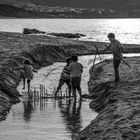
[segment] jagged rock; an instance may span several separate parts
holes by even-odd
[[[45,32],[37,30],[38,29],[34,29],[24,28],[23,30],[23,34],[45,34]]]

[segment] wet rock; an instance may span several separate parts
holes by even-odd
[[[48,34],[54,36],[59,37],[72,38],[78,38],[86,36],[86,35],[78,33],[50,33]]]
[[[24,28],[23,30],[23,34],[45,34],[45,32],[37,30],[38,29],[34,29]]]

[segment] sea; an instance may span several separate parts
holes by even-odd
[[[140,44],[140,18],[128,18],[130,19],[124,18],[126,19],[0,19],[0,31],[13,32],[17,32],[22,33],[24,28],[36,29],[41,31],[45,31],[47,33],[81,33],[87,36],[80,38],[80,40],[90,41],[107,42],[108,42],[107,34],[111,32],[115,33],[117,39],[122,43],[136,44]]]

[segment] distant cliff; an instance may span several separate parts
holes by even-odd
[[[3,17],[35,17],[36,16],[34,12],[28,11],[24,9],[9,5],[1,4],[0,5],[0,16]]]
[[[9,4],[11,5],[12,4],[27,5],[32,4],[36,5],[51,6],[69,7],[73,7],[84,8],[90,9],[91,8],[119,8],[123,6],[125,6],[127,8],[128,5],[138,5],[136,6],[140,5],[140,1],[138,0],[0,0],[0,3]]]
[[[133,2],[129,0],[120,0],[116,1],[108,0],[100,0],[96,1],[92,0],[80,0],[72,1],[74,0],[69,1],[59,0],[58,1],[54,0],[41,0],[43,1],[35,0],[23,0],[19,1],[15,0],[1,0],[0,3],[0,16],[5,17],[18,17],[22,18],[26,17],[39,18],[133,18],[140,17],[140,11],[139,9],[140,5],[140,1],[136,0],[133,0]]]

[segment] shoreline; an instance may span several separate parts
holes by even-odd
[[[95,49],[94,45],[98,45],[99,49],[99,53],[101,53],[104,48],[103,46],[106,42],[98,42],[82,41],[78,41],[65,38],[54,38],[46,36],[26,35],[25,35],[18,33],[14,33],[0,32],[0,37],[1,39],[0,44],[1,48],[1,52],[0,59],[1,57],[0,68],[1,73],[0,88],[0,98],[1,102],[0,104],[0,108],[2,108],[0,114],[0,120],[1,120],[5,119],[10,109],[10,107],[13,103],[17,103],[20,102],[19,97],[20,95],[16,88],[21,80],[19,71],[13,71],[12,68],[18,66],[22,65],[25,59],[27,58],[31,61],[33,66],[37,69],[50,65],[54,62],[62,61],[66,58],[64,57],[70,56],[73,54],[81,55],[90,54],[95,54],[96,49]],[[140,45],[128,44],[123,44],[125,52],[130,53],[136,53],[134,52],[140,53]],[[90,76],[90,81],[92,85],[95,89],[94,90],[100,91],[101,89],[102,93],[105,93],[103,88],[102,88],[102,84],[103,78],[99,79],[102,81],[97,81],[97,84],[91,82],[93,82],[92,76],[91,78]],[[131,61],[131,59],[135,62],[136,62],[140,61],[140,57],[137,57],[137,59],[131,58],[127,58],[127,60]],[[102,62],[96,65],[97,67],[101,65],[101,67],[103,67],[105,62]],[[106,90],[106,83],[108,88],[110,86],[110,82],[109,84],[105,82],[105,86],[104,84],[103,86]],[[89,106],[95,109],[94,105],[89,104],[91,105]],[[113,100],[112,98],[110,102],[114,102],[114,98]],[[111,77],[108,81],[112,81]],[[90,94],[91,95],[93,94],[93,90]],[[97,120],[99,119],[95,119],[93,122]],[[85,133],[82,130],[81,134],[82,136],[82,132]],[[109,60],[106,62],[110,62]],[[103,68],[101,69],[105,69],[107,68]],[[89,88],[90,90],[90,86],[89,84]],[[79,138],[76,140],[80,140]]]

